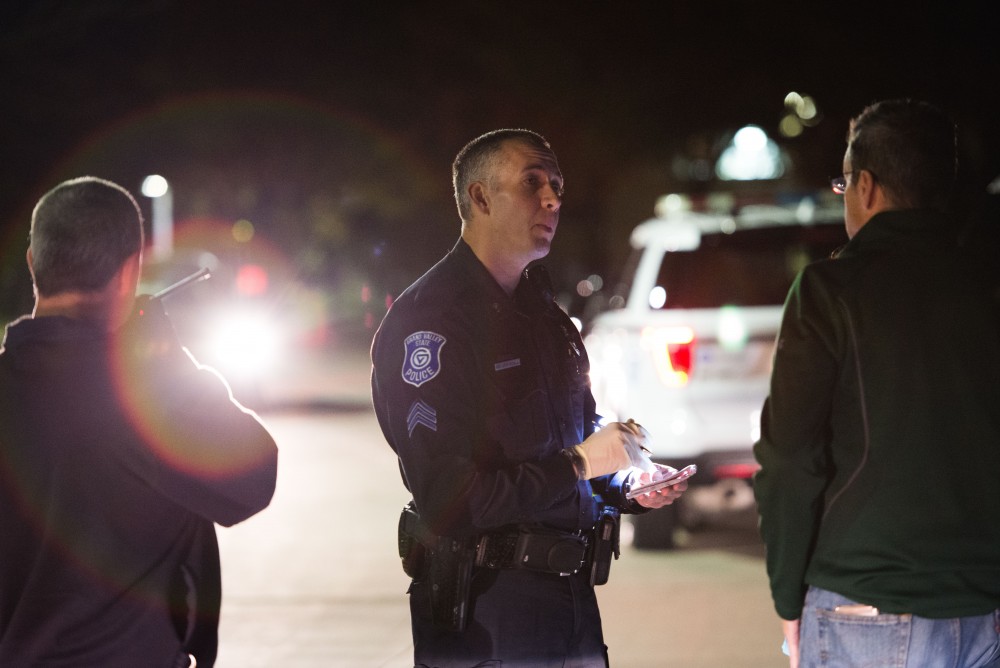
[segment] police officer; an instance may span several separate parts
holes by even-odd
[[[595,403],[589,388],[587,356],[576,328],[555,302],[543,268],[528,264],[546,256],[557,228],[564,180],[548,141],[532,131],[504,129],[482,135],[462,148],[453,165],[454,191],[462,223],[461,237],[449,254],[399,296],[379,328],[372,347],[374,405],[382,431],[399,458],[404,483],[414,500],[401,519],[401,552],[406,570],[414,579],[409,591],[416,666],[608,666],[594,585],[605,582],[612,551],[617,556],[617,516],[669,505],[686,488],[684,484],[628,500],[625,495],[634,480],[657,479],[673,470],[653,466],[642,453],[639,432],[632,424],[613,423],[595,432]],[[636,478],[632,465],[648,469]]]

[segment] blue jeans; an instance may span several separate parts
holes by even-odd
[[[835,593],[811,586],[807,592],[800,628],[800,668],[982,668],[1000,666],[1000,610],[981,616],[946,619],[930,619],[908,614],[880,614],[869,616],[834,612],[837,606],[854,605],[858,603]]]

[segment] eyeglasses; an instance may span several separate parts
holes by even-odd
[[[848,185],[848,176],[854,173],[853,171],[847,171],[839,176],[831,178],[830,182],[833,192],[839,195],[843,195],[845,192]],[[869,170],[860,170],[863,171],[868,171],[874,181],[879,179],[874,173]]]
[[[833,192],[839,195],[843,195],[845,193],[848,183],[848,176],[854,172],[849,171],[830,179],[830,184]]]

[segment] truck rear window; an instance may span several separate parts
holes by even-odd
[[[738,230],[730,234],[716,233],[703,235],[700,247],[696,250],[664,253],[656,285],[667,293],[661,309],[715,308],[728,305],[741,306],[766,306],[783,304],[792,281],[801,268],[810,262],[826,257],[848,240],[842,224],[796,225]]]

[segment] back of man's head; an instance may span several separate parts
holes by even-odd
[[[35,287],[40,295],[51,296],[67,292],[95,292],[104,288],[128,258],[141,250],[143,243],[142,216],[136,201],[128,191],[115,183],[93,177],[79,177],[59,184],[40,199],[32,214],[30,240]]]
[[[887,192],[895,209],[928,208],[944,211],[948,209],[955,182],[957,162],[955,125],[947,115],[937,108],[927,103],[910,100],[891,100],[876,103],[868,107],[851,122],[847,137],[852,171],[868,170]]]
[[[499,165],[499,159],[504,143],[508,141],[519,141],[541,150],[551,152],[552,150],[546,139],[537,133],[526,129],[499,129],[484,134],[472,140],[463,147],[453,162],[452,171],[454,194],[460,217],[464,221],[468,221],[472,214],[472,205],[468,191],[470,185],[478,181],[485,182],[493,177]]]

